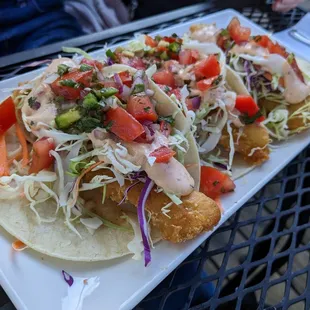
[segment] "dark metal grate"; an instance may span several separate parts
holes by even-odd
[[[310,309],[310,296],[308,292],[310,288],[310,267],[309,263],[310,251],[310,225],[309,221],[310,211],[310,147],[294,160],[226,222],[184,262],[165,279],[161,285],[153,290],[135,309],[160,310],[190,309],[195,310],[208,309],[212,310],[219,309],[231,310],[236,309],[249,310],[264,309],[295,310]],[[286,14],[273,13],[270,6],[255,0],[253,7],[235,8],[240,12],[269,31],[276,32],[292,26],[301,19],[305,12],[298,8]],[[222,4],[220,9],[218,1],[214,1],[214,6],[205,11],[164,23],[158,20],[159,25],[138,30],[142,32],[150,32],[206,15],[232,5]],[[90,44],[85,43],[82,48],[89,52],[103,47],[106,42],[110,45],[132,38],[133,34],[125,31],[123,35]],[[5,79],[31,70],[20,66],[30,62],[21,61],[19,64],[0,69],[0,80]],[[15,309],[0,287],[0,310]],[[209,284],[211,291],[211,299],[206,296],[197,296],[197,292],[204,286]],[[181,308],[174,306],[174,300],[184,298]],[[44,58],[57,57],[55,53]],[[181,279],[188,275],[188,279]]]
[[[297,157],[269,183],[251,199],[223,225],[185,261],[165,279],[164,283],[150,294],[135,309],[151,309],[147,306],[151,300],[154,305],[158,299],[158,309],[177,309],[165,306],[169,299],[182,290],[187,297],[183,309],[199,310],[204,309],[241,309],[245,310],[268,309],[310,309],[310,267],[309,262],[310,248],[310,147]],[[198,304],[193,304],[193,298],[197,289],[207,283],[212,283],[214,287],[212,297],[207,300],[200,300]],[[174,281],[180,273],[184,273],[190,264],[192,265],[188,280],[180,281],[175,286]]]

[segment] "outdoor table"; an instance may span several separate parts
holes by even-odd
[[[174,310],[168,300],[180,296],[184,299],[183,309],[242,309],[246,310],[267,309],[310,309],[310,261],[310,146],[301,153],[261,190],[245,204],[208,239],[139,304],[135,309],[149,309],[150,300],[158,309]],[[194,19],[231,6],[227,1],[208,1],[207,3],[196,5],[134,22],[116,28],[43,47],[0,58],[0,81],[34,69],[24,66],[35,61],[55,57],[60,52],[62,46],[79,46],[88,52],[101,48],[106,44],[110,45],[132,38],[135,32],[150,32]],[[272,12],[270,3],[254,0],[250,7],[248,0],[245,5],[241,1],[233,7],[253,21],[269,31],[276,32],[293,26],[305,15],[304,11],[298,8],[284,14]],[[0,287],[0,310],[11,310],[15,308]],[[209,298],[193,298],[200,287],[207,285],[210,294]]]

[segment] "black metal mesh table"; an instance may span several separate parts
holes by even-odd
[[[224,224],[186,260],[164,280],[163,284],[152,291],[135,309],[147,309],[151,300],[156,309],[175,310],[168,300],[181,292],[185,299],[182,309],[242,309],[247,310],[270,309],[310,309],[310,242],[310,147],[308,147]],[[296,9],[285,14],[272,13],[269,3],[254,1],[251,7],[243,5],[241,1],[236,9],[269,31],[280,31],[295,24],[306,12]],[[203,9],[201,5],[186,11],[188,14],[175,18],[178,14],[169,14],[164,17],[157,17],[156,22],[146,28],[137,25],[139,31],[148,32],[203,16],[228,6],[225,1],[208,3]],[[105,43],[112,44],[131,38],[134,31],[127,32],[131,28],[127,25],[118,30],[118,35],[111,37],[105,32],[94,43],[94,37],[76,42],[88,52],[102,47]],[[29,69],[20,67],[30,61],[26,54],[20,56],[17,61],[10,59],[0,59],[9,62],[10,66],[0,66],[0,79],[6,79]],[[212,282],[212,296],[208,299],[192,300],[199,287]],[[8,310],[15,309],[0,287],[0,310]],[[175,280],[187,265],[192,265],[192,272],[189,278],[175,284]],[[49,53],[50,49],[41,50],[34,60],[55,56],[58,52]]]

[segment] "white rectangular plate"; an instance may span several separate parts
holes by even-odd
[[[61,275],[61,270],[64,269],[75,277],[81,277],[86,278],[98,276],[101,284],[90,296],[85,299],[83,308],[95,310],[104,309],[131,309],[139,302],[212,233],[206,233],[185,244],[175,245],[165,242],[160,242],[152,252],[152,264],[145,269],[143,261],[134,261],[129,256],[109,262],[89,263],[76,263],[53,259],[29,250],[18,253],[12,251],[11,246],[13,238],[0,229],[0,283],[6,291],[18,310],[55,310],[62,309],[62,298],[66,296],[68,288]],[[310,143],[309,131],[295,137],[272,152],[270,160],[261,167],[257,168],[244,177],[236,181],[236,191],[223,199],[223,206],[225,210],[220,225],[225,221],[304,148]],[[159,31],[153,34],[169,35],[175,32],[179,35],[183,35],[192,23],[205,23],[216,22],[219,27],[226,27],[232,16],[238,16],[243,26],[251,27],[253,34],[266,33],[263,29],[233,10],[227,10]],[[18,82],[30,80],[41,71],[37,70],[5,81],[0,82],[0,89],[17,86]],[[0,100],[8,94],[0,93]]]

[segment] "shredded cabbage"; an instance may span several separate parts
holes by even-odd
[[[265,127],[270,135],[271,136],[279,140],[283,140],[287,139],[289,133],[287,124],[289,112],[288,111],[285,106],[278,106],[269,113],[268,116],[262,123]]]
[[[165,191],[164,190],[165,195],[169,197],[172,202],[177,205],[179,205],[183,203],[181,199],[177,196],[173,194],[169,193]]]
[[[83,50],[79,48],[73,47],[62,47],[62,51],[66,53],[75,53],[79,54],[83,56],[87,59],[93,59],[88,53]]]
[[[228,166],[228,170],[231,170],[232,165],[235,151],[233,135],[231,125],[231,120],[227,121],[227,131],[230,137],[229,143],[230,147],[229,156]]]
[[[131,40],[126,47],[126,49],[130,51],[136,53],[134,52],[143,51],[147,51],[151,49],[151,47],[145,44],[145,35],[141,34],[136,34],[135,36],[135,40]]]
[[[171,218],[168,214],[171,210],[169,209],[173,204],[172,200],[171,202],[170,202],[163,207],[161,208],[161,212],[167,217],[171,219]]]
[[[124,215],[124,217],[130,225],[131,225],[134,232],[134,238],[128,243],[127,247],[134,255],[132,258],[135,260],[140,260],[142,257],[141,253],[143,252],[144,248],[143,244],[142,243],[142,239],[140,227],[138,223],[134,220],[129,217],[130,216]]]

